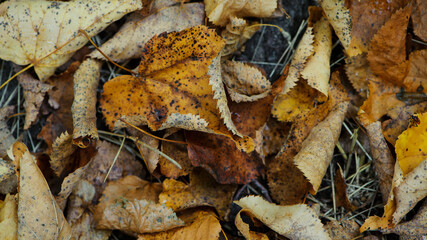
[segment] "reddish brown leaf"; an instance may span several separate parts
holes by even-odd
[[[358,207],[352,204],[348,196],[347,191],[347,186],[346,181],[344,177],[344,175],[340,166],[338,164],[334,181],[335,191],[335,200],[338,207],[343,206],[346,210],[351,211],[355,211]]]
[[[427,17],[425,13],[425,12],[427,8],[427,2],[423,0],[416,0],[414,6],[411,17],[412,19],[412,24],[414,29],[414,33],[424,41],[427,41]]]

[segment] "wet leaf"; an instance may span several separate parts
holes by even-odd
[[[204,15],[204,11],[203,4],[199,3],[191,3],[177,6],[165,7],[159,8],[159,11],[147,17],[144,17],[138,13],[135,13],[129,16],[127,21],[117,33],[100,47],[101,51],[103,52],[114,61],[120,62],[132,58],[139,58],[143,53],[144,48],[146,44],[151,38],[164,32],[180,31],[203,23]],[[94,58],[106,60],[98,51],[95,51],[89,55]]]
[[[7,194],[3,202],[0,199],[0,238],[6,240],[17,240],[18,238],[18,234],[17,232],[18,228],[17,205],[17,201],[14,195]]]
[[[4,2],[1,8],[6,10],[0,15],[0,25],[3,26],[0,30],[0,41],[3,47],[0,56],[1,59],[12,61],[19,65],[34,64],[35,70],[40,80],[45,80],[53,74],[56,68],[68,61],[72,57],[73,53],[85,45],[88,41],[85,36],[80,34],[78,30],[84,30],[92,37],[99,33],[112,22],[117,20],[126,14],[142,7],[141,1],[131,0],[121,1],[117,0],[105,1],[90,0],[88,1],[54,2],[48,1],[24,1]]]
[[[146,124],[154,131],[172,127],[176,127],[213,133],[228,136],[238,143],[239,148],[250,152],[254,149],[252,139],[242,136],[236,129],[231,120],[224,89],[220,77],[220,70],[218,54],[225,43],[213,31],[203,26],[198,26],[182,31],[159,35],[148,42],[139,67],[140,76],[120,76],[107,82],[104,86],[104,92],[100,100],[102,111],[110,128],[121,126],[120,118],[126,116],[126,120],[137,125]]]
[[[268,202],[261,197],[257,196],[249,196],[234,202],[243,208],[238,214],[239,215],[243,212],[253,216],[258,219],[271,229],[282,235],[291,239],[330,239],[330,238],[314,211],[306,205],[301,204],[288,206],[282,206],[271,203]]]
[[[200,169],[194,169],[190,175],[190,184],[187,185],[181,182],[171,179],[166,179],[163,183],[163,191],[159,197],[159,202],[165,204],[170,207],[175,211],[178,211],[189,208],[203,206],[210,206],[215,207],[221,217],[224,218],[228,212],[234,192],[238,188],[234,185],[225,185],[217,183],[214,178],[205,171]]]
[[[338,207],[343,206],[346,210],[351,211],[355,211],[358,207],[355,205],[353,205],[348,196],[347,191],[347,186],[346,181],[344,177],[344,173],[343,173],[341,168],[338,164],[338,166],[334,180],[335,192],[335,200]]]
[[[234,0],[227,1],[221,0],[220,1],[214,0],[205,0],[204,2],[205,4],[206,14],[209,20],[216,25],[225,26],[230,20],[230,18],[235,16],[240,17],[257,17],[261,18],[266,17],[270,17],[273,13],[277,6],[277,0],[269,0],[265,1],[253,0],[246,0],[242,1]]]

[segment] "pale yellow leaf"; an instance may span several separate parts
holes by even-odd
[[[18,238],[18,234],[17,232],[18,228],[17,205],[17,203],[14,195],[7,194],[3,202],[0,199],[0,239],[5,240],[17,240]]]

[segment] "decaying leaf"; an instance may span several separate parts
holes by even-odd
[[[412,52],[409,56],[409,69],[407,74],[403,82],[406,91],[411,92],[423,93],[427,93],[427,71],[425,67],[427,63],[427,49],[423,49],[425,50],[420,50]]]
[[[40,107],[44,99],[46,92],[52,89],[52,86],[41,82],[33,78],[29,73],[25,72],[18,76],[18,80],[23,89],[25,102],[24,103],[25,113],[26,111],[25,119],[24,130],[27,130],[37,119],[39,112]]]
[[[0,239],[7,240],[17,240],[18,238],[18,232],[17,234],[18,227],[17,206],[17,202],[15,196],[13,195],[7,194],[3,202],[0,199]]]
[[[329,235],[323,227],[315,212],[306,205],[301,204],[288,206],[282,206],[271,203],[268,202],[261,197],[257,196],[249,196],[234,202],[243,208],[239,213],[237,217],[243,212],[253,216],[261,221],[267,226],[281,235],[291,239],[330,239]]]
[[[0,108],[0,157],[6,156],[6,150],[16,141],[9,129],[9,128],[6,122],[7,117],[13,113],[15,108],[14,106],[8,106],[6,107]]]
[[[234,53],[236,51],[241,48],[244,43],[249,39],[261,28],[253,25],[248,26],[248,23],[244,19],[235,17],[231,17],[229,22],[225,28],[221,33],[221,37],[227,42],[221,53],[222,56],[227,56]]]
[[[228,185],[218,184],[212,176],[204,170],[198,169],[194,169],[190,175],[190,184],[187,185],[181,182],[171,179],[166,179],[163,183],[163,191],[159,196],[159,202],[170,207],[175,211],[177,211],[189,208],[201,206],[213,206],[218,212],[220,216],[224,219],[229,209],[234,192],[238,188],[234,185]]]
[[[205,0],[204,2],[207,16],[211,22],[215,24],[215,25],[224,26],[229,22],[230,18],[234,16],[241,17],[268,17],[272,15],[277,6],[277,0],[269,0],[265,1],[255,0]]]
[[[386,203],[390,193],[392,184],[393,174],[395,162],[393,157],[385,141],[382,131],[380,122],[376,121],[366,127],[367,132],[371,148],[371,152],[376,173],[378,177],[383,203]]]
[[[138,233],[154,232],[165,231],[176,227],[183,226],[184,222],[178,218],[172,209],[162,204],[156,203],[157,196],[159,192],[159,188],[158,184],[153,184],[130,176],[121,180],[110,183],[103,192],[103,195],[95,209],[94,218],[97,223],[97,228],[102,229],[117,229],[127,231],[132,231]],[[133,181],[135,187],[124,188],[129,181]]]
[[[113,60],[121,62],[128,59],[140,57],[143,53],[145,45],[151,38],[164,32],[180,31],[203,23],[204,15],[204,11],[203,4],[199,3],[191,3],[178,6],[173,6],[165,8],[162,7],[158,12],[146,17],[141,16],[139,13],[135,13],[129,16],[128,20],[115,35],[100,47],[101,51]],[[94,58],[105,59],[98,51],[95,51],[89,55]]]
[[[227,88],[228,93],[231,99],[235,102],[250,102],[258,100],[262,98],[266,97],[271,90],[271,86],[270,82],[262,73],[259,69],[254,66],[249,65],[242,62],[231,61],[227,61],[222,63],[221,68],[222,73],[221,74],[223,80]]]
[[[345,180],[343,172],[340,166],[338,164],[338,166],[334,180],[335,192],[335,199],[337,207],[341,206],[345,208],[346,210],[351,211],[355,211],[358,207],[352,204],[348,196],[347,191],[347,187],[346,180]]]
[[[104,92],[100,100],[102,111],[110,128],[117,127],[122,123],[118,120],[122,117],[129,122],[136,125],[147,124],[153,131],[171,127],[183,128],[189,130],[195,130],[225,135],[235,140],[239,148],[250,152],[254,149],[252,139],[242,136],[236,129],[231,119],[223,86],[220,76],[220,70],[218,54],[224,44],[220,37],[216,35],[215,31],[203,26],[198,26],[183,31],[160,35],[150,40],[146,45],[139,68],[140,76],[120,76],[107,82],[104,86]]]
[[[177,240],[184,240],[188,239],[199,240],[215,240],[219,239],[221,228],[219,221],[214,213],[209,211],[199,211],[192,214],[189,218],[195,218],[192,223],[184,227],[182,227],[163,232],[149,234],[145,234],[139,235],[138,240],[160,240],[164,239]]]
[[[74,76],[74,99],[72,107],[73,124],[74,128],[73,133],[73,143],[77,145],[81,148],[85,148],[89,146],[92,139],[98,139],[98,134],[96,126],[96,91],[100,74],[101,63],[98,60],[86,59],[79,67]]]
[[[20,162],[19,194],[18,203],[18,238],[25,239],[39,238],[40,239],[70,239],[71,235],[71,230],[55,200],[51,193],[48,185],[43,175],[35,163],[35,159],[30,153],[28,149],[22,144],[14,144],[14,152],[25,152],[22,155],[18,153],[16,160]]]
[[[312,185],[311,193],[315,194],[320,186],[322,180],[332,158],[334,149],[341,131],[341,127],[346,113],[349,102],[342,102],[344,103],[339,103],[325,119],[312,129],[310,133],[304,141],[299,152],[294,158],[295,165],[297,166]]]
[[[334,220],[329,222],[323,227],[328,230],[328,233],[332,240],[343,240],[354,239],[360,235],[359,230],[359,225],[353,220],[346,220],[338,221]]]
[[[414,29],[414,33],[424,41],[427,41],[427,28],[426,30],[427,24],[427,17],[425,13],[425,9],[427,9],[427,5],[426,1],[420,0],[416,0],[414,4],[413,10],[411,15],[413,28]]]
[[[12,61],[19,65],[34,64],[35,70],[40,80],[45,80],[53,74],[56,68],[60,66],[70,59],[73,53],[85,45],[88,41],[85,36],[79,33],[79,30],[84,30],[92,37],[99,33],[112,22],[117,20],[126,14],[142,7],[141,1],[133,0],[120,1],[118,0],[101,1],[95,0],[89,0],[87,1],[53,2],[51,1],[13,1],[3,2],[1,8],[5,9],[0,16],[0,25],[3,26],[0,30],[0,42],[3,47],[0,53],[0,58],[6,60]]]

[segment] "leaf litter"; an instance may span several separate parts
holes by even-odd
[[[374,2],[325,0],[304,10],[310,13],[307,30],[298,47],[292,45],[279,62],[266,64],[285,66],[279,79],[272,85],[258,61],[239,62],[241,52],[258,52],[245,45],[247,41],[264,34],[263,18],[277,15],[290,7],[275,1],[210,1],[186,3],[182,1],[128,1],[76,2],[41,2],[11,1],[0,4],[0,22],[9,35],[0,31],[0,38],[8,47],[0,53],[0,58],[28,66],[18,76],[21,88],[2,72],[0,92],[1,125],[0,174],[0,226],[17,230],[6,232],[8,238],[97,239],[119,238],[116,230],[139,239],[211,239],[244,237],[248,239],[278,239],[280,235],[293,239],[325,239],[376,238],[394,239],[392,233],[405,237],[419,237],[423,235],[425,203],[425,120],[426,87],[423,9],[423,1],[378,1]],[[130,67],[132,75],[126,75],[108,62],[98,51],[89,52],[91,47],[78,50],[88,42],[80,30],[85,31],[110,58]],[[75,9],[82,9],[81,21],[77,25]],[[344,60],[330,64],[339,51]],[[0,69],[8,69],[7,62],[1,61]],[[148,133],[139,134],[134,125]],[[44,224],[46,231],[42,232],[38,224]],[[17,37],[22,29],[25,37]]]

